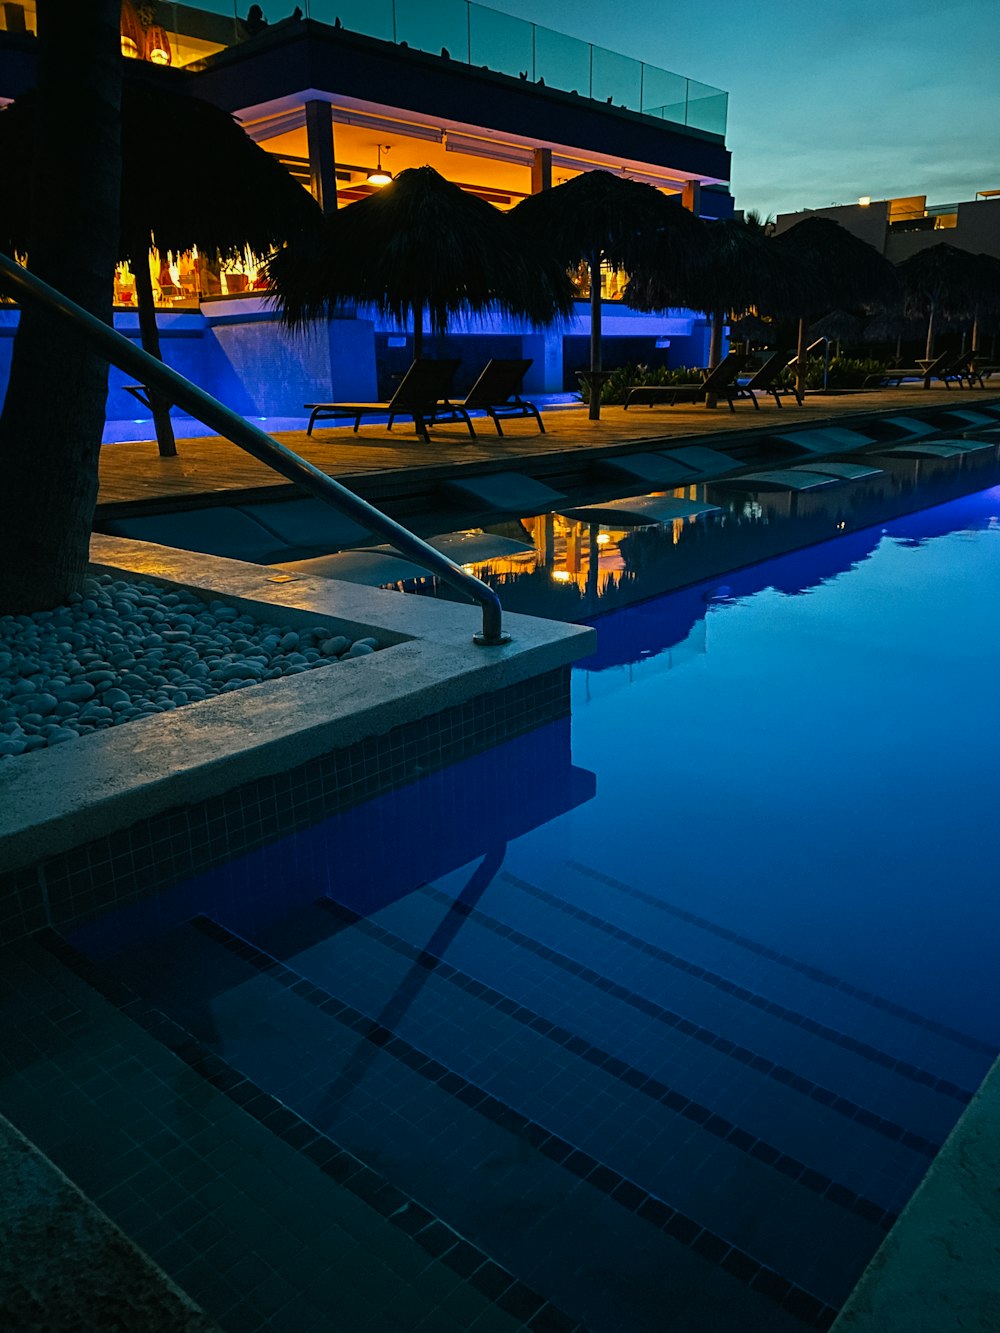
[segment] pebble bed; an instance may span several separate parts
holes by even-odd
[[[221,601],[204,601],[191,591],[104,575],[86,580],[82,594],[72,594],[66,605],[33,615],[0,616],[0,762],[97,731],[271,679],[298,674],[342,660],[370,654],[380,646],[373,637],[351,641],[319,625],[301,631],[287,630],[260,622]]]

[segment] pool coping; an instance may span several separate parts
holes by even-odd
[[[16,871],[170,809],[195,804],[249,782],[295,768],[315,758],[554,671],[593,651],[594,630],[512,613],[504,618],[513,640],[507,645],[480,648],[471,641],[481,617],[477,607],[301,575],[278,575],[270,568],[131,540],[95,535],[90,550],[95,571],[138,576],[193,589],[262,619],[294,629],[321,623],[352,639],[372,635],[388,646],[372,654],[237,690],[16,758],[0,766],[0,873]]]
[[[121,1330],[149,1333],[221,1333],[221,1328],[124,1233],[59,1168],[4,1117],[0,1115],[0,1169],[5,1183],[0,1212],[4,1242],[0,1273],[4,1279],[4,1310],[21,1327],[19,1315],[39,1320],[33,1327],[104,1327],[111,1319]]]
[[[996,1132],[1000,1116],[1000,1060],[996,1061],[897,1221],[876,1253],[842,1309],[832,1333],[937,1333],[944,1329],[994,1330],[1000,1301],[1000,1270],[996,1264],[1000,1229],[1000,1141]]]

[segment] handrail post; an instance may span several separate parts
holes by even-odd
[[[112,363],[162,394],[204,424],[315,497],[348,515],[371,532],[481,605],[483,628],[472,637],[479,646],[499,646],[510,642],[510,636],[502,627],[502,608],[495,590],[312,464],[240,416],[179,373],[131,343],[128,339],[0,252],[0,287],[22,304],[31,303],[68,322]]]

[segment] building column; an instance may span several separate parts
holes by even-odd
[[[531,169],[531,194],[537,194],[552,187],[552,150],[545,148],[534,148]]]
[[[310,175],[310,188],[324,215],[337,209],[337,184],[336,180],[332,105],[324,100],[310,100],[305,105],[307,140]]]
[[[697,216],[700,215],[701,182],[697,180],[689,180],[684,183],[682,195],[682,206]]]

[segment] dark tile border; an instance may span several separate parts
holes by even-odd
[[[48,951],[122,1013],[253,1118],[421,1246],[427,1255],[536,1333],[589,1333],[588,1329],[526,1285],[394,1185],[245,1076],[156,1007],[88,959],[53,929],[46,928],[34,936]],[[235,953],[259,966],[245,951],[253,948],[203,917],[193,924]],[[292,974],[300,995],[302,979]],[[259,955],[269,964],[281,966],[264,955]]]
[[[536,1150],[660,1230],[706,1257],[815,1329],[830,1329],[837,1311],[722,1238],[589,1155],[431,1058],[376,1020],[370,1018],[216,922],[196,917],[193,926],[273,981],[348,1027],[364,1040],[376,1046],[477,1113],[524,1138]],[[295,1114],[282,1107],[284,1117]]]
[[[317,904],[348,926],[358,930],[429,972],[441,977],[470,995],[557,1044],[669,1110],[697,1124],[700,1128],[769,1166],[832,1203],[847,1210],[887,1232],[897,1220],[897,1214],[821,1174],[750,1133],[642,1071],[453,966],[438,956],[415,946],[376,923],[326,897]]]
[[[966,1105],[974,1094],[907,1061],[901,1060],[871,1045],[756,993],[722,976],[651,943],[510,873],[503,873],[502,878],[538,900],[670,967],[674,968],[782,1021],[787,1022],[907,1079]]]
[[[866,990],[810,964],[783,953],[654,896],[574,860],[566,862],[574,870],[602,884],[739,946],[866,1004],[942,1037],[993,1060],[999,1054],[995,1047],[986,1042],[919,1014],[883,997]]]
[[[449,765],[567,715],[570,710],[569,667],[562,667],[397,727],[384,734],[326,754],[290,770],[244,784],[195,805],[177,807],[50,858],[29,869],[0,875],[0,943],[8,943],[46,925],[66,931],[102,912],[153,894]]]
[[[419,891],[484,925],[495,933],[671,1028],[754,1070],[762,1075],[862,1126],[929,1159],[935,1156],[940,1146],[800,1075],[634,992],[588,967],[477,909],[458,902],[426,884]],[[520,883],[510,875],[503,876]]]

